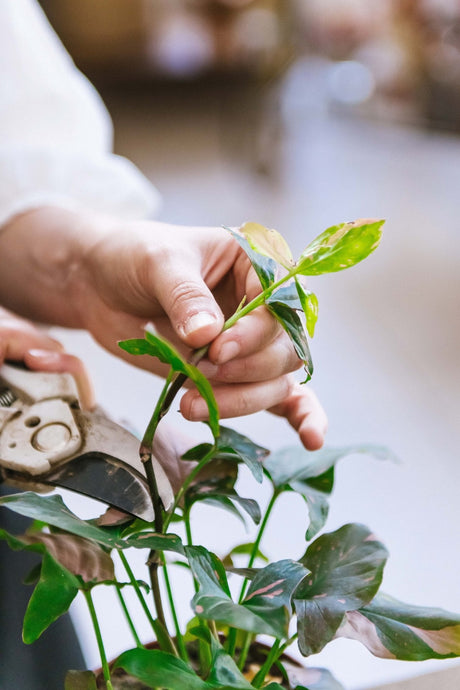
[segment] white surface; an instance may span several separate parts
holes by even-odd
[[[255,177],[242,140],[230,155],[220,135],[234,136],[239,127],[244,128],[244,111],[236,124],[215,101],[196,98],[179,106],[165,102],[153,112],[152,103],[122,102],[114,111],[119,151],[133,158],[161,189],[165,200],[164,219],[187,223],[237,224],[249,218],[279,229],[298,251],[328,225],[362,216],[382,216],[388,219],[382,247],[364,264],[348,272],[311,281],[320,301],[320,317],[312,351],[315,363],[314,386],[327,409],[330,421],[329,444],[369,441],[389,444],[403,461],[399,466],[354,457],[339,466],[327,529],[333,529],[348,521],[366,522],[390,548],[391,556],[384,576],[384,590],[411,603],[444,607],[460,613],[458,521],[460,474],[458,458],[460,406],[459,389],[459,233],[460,141],[454,138],[326,117],[322,119],[300,110],[290,114],[275,178]],[[85,335],[64,334],[69,347],[87,358],[101,403],[116,417],[126,417],[140,429],[148,418],[158,386],[154,378],[131,369],[94,347]],[[443,667],[445,662],[415,664],[377,660],[356,643],[341,639],[311,661],[329,667],[349,690],[355,690]],[[283,500],[263,549],[273,557],[296,556],[303,551],[304,506],[291,500]],[[283,422],[261,414],[255,419],[238,421],[238,426],[264,445],[281,446],[294,438]],[[207,534],[220,554],[241,536],[240,525],[225,515],[212,519],[202,516],[199,535]],[[111,655],[131,642],[115,603],[105,603],[104,630]],[[99,664],[91,632],[82,637],[90,664]],[[188,609],[182,581],[174,585]],[[245,495],[254,495],[253,485],[244,480]],[[147,626],[142,627],[144,640],[151,637]],[[80,622],[86,618],[79,608],[75,615]]]

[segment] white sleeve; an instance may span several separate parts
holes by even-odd
[[[57,205],[75,209],[82,208],[113,214],[128,219],[147,217],[154,214],[159,204],[159,193],[129,160],[112,154],[112,124],[108,113],[96,90],[78,70],[48,23],[44,13],[34,0],[0,0],[0,227],[16,213],[43,205]]]

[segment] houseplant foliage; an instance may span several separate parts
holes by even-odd
[[[66,690],[93,690],[97,688],[165,688],[173,690],[249,689],[340,690],[341,686],[327,670],[293,665],[284,652],[295,643],[305,657],[318,652],[338,636],[358,640],[379,657],[409,660],[460,656],[460,617],[439,609],[410,606],[381,593],[380,586],[388,554],[384,545],[364,525],[351,523],[331,532],[324,531],[336,464],[346,456],[360,452],[380,459],[390,456],[388,450],[374,445],[348,446],[309,452],[297,446],[271,453],[237,432],[220,425],[218,410],[210,384],[196,366],[207,348],[194,352],[188,362],[160,336],[146,331],[144,339],[125,341],[120,346],[132,354],[149,354],[170,365],[170,372],[140,446],[155,510],[154,524],[132,519],[107,528],[93,520],[83,520],[71,512],[58,495],[44,496],[29,492],[0,498],[0,504],[34,519],[31,530],[17,537],[2,531],[0,535],[14,549],[33,550],[42,556],[41,564],[27,578],[35,585],[24,619],[23,640],[32,644],[53,621],[66,612],[78,592],[87,600],[100,653],[102,670],[98,677],[91,671],[68,671]],[[383,221],[359,221],[331,227],[310,243],[296,262],[281,234],[250,222],[232,234],[247,252],[261,283],[261,293],[248,304],[242,303],[225,324],[225,329],[264,303],[291,338],[309,379],[313,370],[307,337],[313,335],[319,303],[303,282],[305,277],[346,269],[366,257],[379,243]],[[177,492],[172,510],[165,514],[159,499],[151,461],[157,427],[186,378],[192,380],[208,405],[211,440],[191,448],[183,457],[191,469]],[[219,556],[192,539],[192,515],[198,502],[207,502],[257,526],[255,539]],[[305,546],[302,554],[268,563],[261,548],[278,497],[287,492],[295,492],[306,502],[305,520],[295,527],[305,534]],[[114,587],[133,634],[133,645],[109,666],[92,596],[93,588],[103,586]],[[186,567],[194,584],[191,621],[185,626],[178,619],[170,572],[175,567]],[[125,588],[133,588],[151,625],[156,647],[142,645],[125,601]],[[272,492],[263,512],[255,499],[241,496],[236,486],[240,467],[248,467],[256,483],[267,483]],[[130,549],[149,549],[150,584],[137,580],[126,557]],[[113,564],[118,558],[127,573],[123,581],[116,579]],[[170,610],[174,630],[167,626],[166,606]],[[271,640],[267,646],[258,645],[259,634]],[[244,567],[234,567],[234,559],[245,560]],[[175,533],[182,522],[184,539]]]

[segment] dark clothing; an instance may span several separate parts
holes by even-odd
[[[12,551],[4,541],[0,542],[0,690],[63,690],[65,674],[70,669],[84,669],[85,665],[78,642],[68,615],[61,618],[50,626],[37,641],[31,645],[25,645],[22,641],[22,619],[34,587],[22,585],[22,580],[38,561],[36,553]],[[22,534],[30,521],[3,507],[0,510],[0,527],[13,534]],[[9,488],[0,485],[0,494],[13,493]]]

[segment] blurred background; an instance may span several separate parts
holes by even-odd
[[[312,352],[316,368],[313,384],[330,417],[329,443],[336,446],[365,440],[389,445],[402,460],[399,466],[354,457],[338,468],[328,530],[354,520],[371,525],[391,551],[382,589],[408,602],[460,610],[459,492],[460,488],[460,308],[460,225],[460,3],[455,0],[104,0],[42,0],[43,8],[75,61],[101,92],[114,120],[116,152],[131,158],[162,192],[162,220],[187,224],[239,225],[250,219],[281,230],[297,253],[326,226],[360,217],[385,217],[387,221],[383,244],[369,260],[351,271],[311,280],[321,306]],[[349,690],[374,688],[388,682],[436,672],[424,682],[420,677],[396,688],[451,690],[460,686],[458,667],[446,670],[446,662],[403,663],[377,660],[354,642],[340,640],[311,661],[329,667]],[[61,331],[59,336],[89,363],[101,403],[116,417],[141,430],[149,416],[160,382],[103,353],[85,334]],[[282,503],[273,523],[274,536],[262,548],[274,558],[300,555],[306,515],[303,504]],[[256,420],[237,420],[233,426],[272,448],[295,443],[295,435],[280,421],[261,413]],[[242,537],[242,527],[224,514],[218,524],[203,507],[199,514],[201,537],[221,553],[223,536],[230,546]],[[100,592],[100,606],[111,612],[103,622],[112,656],[131,642],[120,615],[114,624],[114,605]],[[85,612],[75,606],[74,614],[90,664],[99,664]],[[242,478],[242,495],[254,495],[250,478]],[[179,574],[176,588],[184,587]]]

